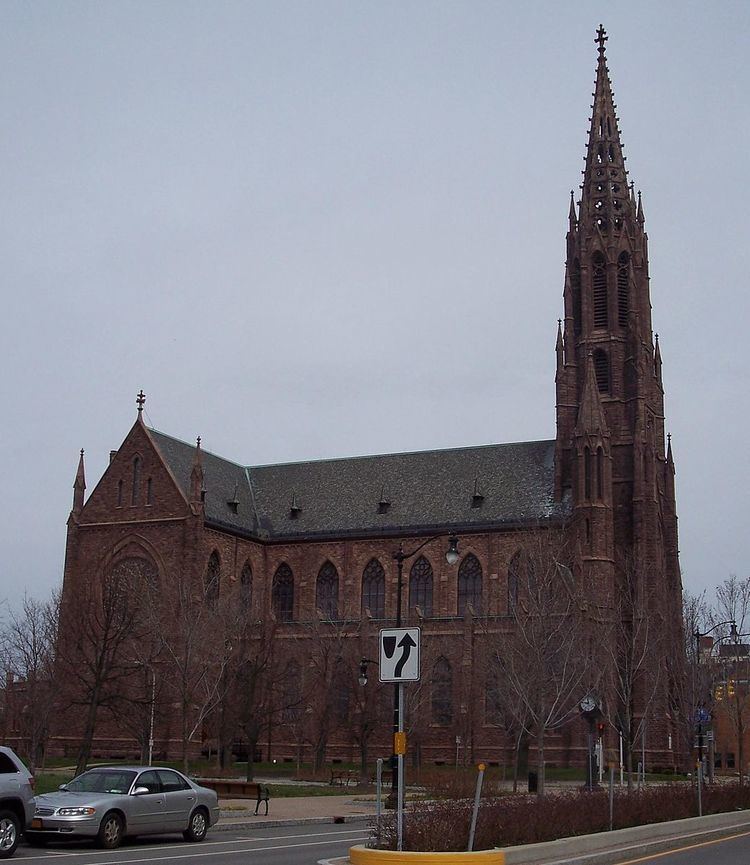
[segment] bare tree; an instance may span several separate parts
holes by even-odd
[[[586,627],[584,599],[567,564],[569,558],[562,540],[556,536],[539,535],[525,540],[510,577],[514,581],[509,626],[494,635],[492,659],[519,706],[518,720],[536,740],[539,785],[538,794],[544,794],[545,739],[547,735],[567,723],[576,713],[580,695],[594,684],[596,670],[585,634],[592,629]]]
[[[79,750],[76,772],[84,771],[90,758],[99,710],[111,703],[132,671],[132,646],[137,645],[146,628],[142,612],[142,600],[145,596],[145,587],[152,576],[144,559],[130,557],[119,561],[102,575],[77,588],[60,608],[60,637],[57,650],[57,667],[59,675],[72,684],[71,702],[84,708],[84,723]]]
[[[163,673],[167,677],[179,708],[182,769],[187,772],[189,768],[189,744],[203,727],[221,701],[227,686],[225,673],[237,648],[227,637],[222,621],[221,607],[218,603],[218,590],[215,584],[182,572],[169,586],[169,592],[165,592],[154,586],[148,606],[152,631],[160,636],[159,652]]]
[[[48,601],[39,601],[24,594],[20,611],[10,610],[2,641],[5,668],[13,682],[12,694],[6,694],[13,702],[16,718],[20,725],[20,736],[24,744],[31,771],[44,762],[44,754],[56,693],[54,685],[54,661],[59,619],[60,595],[56,590]]]
[[[606,669],[609,673],[608,692],[611,699],[607,701],[605,708],[610,720],[619,730],[623,738],[628,779],[628,789],[632,788],[633,761],[636,744],[645,734],[645,725],[655,703],[666,691],[664,679],[665,670],[664,617],[659,591],[646,565],[630,559],[621,563],[612,619],[601,643],[602,653],[607,659]]]

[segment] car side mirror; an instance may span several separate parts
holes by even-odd
[[[57,788],[61,791],[66,791],[68,787],[69,786],[65,783],[62,784]]]
[[[144,786],[139,786],[133,790],[131,795],[137,796],[147,794],[150,792],[148,788]]]

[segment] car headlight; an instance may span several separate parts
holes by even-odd
[[[96,809],[91,807],[64,807],[57,810],[57,814],[60,816],[90,816],[96,813]]]

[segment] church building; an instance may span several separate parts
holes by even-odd
[[[516,598],[518,555],[527,540],[558,531],[575,551],[565,570],[586,592],[592,623],[612,615],[625,582],[624,571],[633,566],[659,597],[658,627],[678,637],[681,600],[673,456],[666,438],[660,345],[652,333],[648,248],[643,204],[626,170],[605,52],[606,33],[600,27],[594,100],[580,196],[570,195],[563,302],[555,346],[556,438],[422,452],[350,457],[274,465],[253,465],[253,452],[220,456],[203,446],[148,427],[143,418],[144,394],[138,394],[136,419],[88,498],[81,454],[68,526],[63,595],[63,642],[75,643],[79,599],[114,573],[136,573],[167,598],[181,579],[202,588],[206,605],[243,614],[251,631],[272,625],[277,655],[295,655],[283,668],[300,694],[321,634],[341,644],[334,666],[344,663],[354,682],[347,696],[340,681],[323,745],[327,760],[359,760],[362,736],[353,728],[359,658],[377,658],[377,629],[395,625],[399,606],[403,625],[420,625],[423,643],[421,698],[415,698],[409,713],[422,721],[418,734],[421,761],[440,763],[477,755],[499,764],[510,764],[513,743],[494,723],[487,688],[477,679],[486,624],[509,622]],[[249,736],[264,759],[309,759],[321,743],[300,727],[317,710],[306,696],[306,708],[288,706]],[[151,711],[149,738],[156,755],[180,755],[176,691],[169,691],[166,661],[147,660],[139,671]],[[246,728],[230,719],[218,689],[189,731],[192,752],[237,744]],[[110,756],[138,754],[137,735],[103,703],[94,712],[93,753]],[[582,763],[582,727],[571,734],[560,728],[548,743],[547,758],[555,764]],[[670,697],[663,698],[648,747],[650,764],[669,765]],[[380,757],[389,754],[391,690],[382,689],[381,725],[370,741]],[[50,749],[73,754],[81,720],[55,730]],[[217,644],[217,680],[229,670],[238,645],[227,638]],[[451,565],[444,556],[451,542],[459,557]],[[400,565],[404,582],[398,598]]]

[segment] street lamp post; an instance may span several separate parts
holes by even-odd
[[[694,635],[696,643],[696,668],[700,661],[700,641],[701,637],[708,636],[716,630],[721,627],[729,625],[731,629],[731,635],[737,642],[737,630],[735,620],[727,620],[729,621],[719,622],[706,631],[702,632],[697,626]],[[703,759],[703,723],[708,720],[705,708],[701,705],[700,707],[696,706],[695,719],[697,723],[698,757],[698,763],[702,773]]]
[[[404,562],[414,557],[428,544],[443,536],[437,534],[427,539],[409,552],[405,552],[401,542],[398,550],[392,554],[397,564],[396,628],[401,628],[402,622],[403,566]],[[394,707],[393,716],[394,752],[391,757],[392,782],[391,791],[386,802],[386,807],[395,808],[399,799],[398,756],[396,752],[396,735],[399,731],[400,709],[400,686],[397,682],[394,687]],[[455,565],[460,557],[458,550],[458,538],[452,534],[449,538],[449,545],[445,555],[446,561],[451,565]]]

